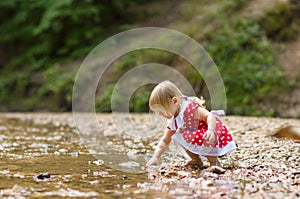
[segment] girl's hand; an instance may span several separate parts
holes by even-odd
[[[211,130],[207,130],[203,137],[208,144],[214,144],[216,140],[215,132]]]
[[[146,167],[148,167],[153,165],[157,165],[159,161],[160,160],[156,157],[154,156],[147,162]]]

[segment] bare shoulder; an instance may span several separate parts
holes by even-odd
[[[200,106],[195,110],[194,117],[195,119],[204,120],[206,120],[210,112],[204,108]]]

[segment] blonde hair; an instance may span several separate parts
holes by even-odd
[[[186,100],[199,104],[201,107],[205,108],[204,104],[206,102],[205,101],[202,96],[201,98],[195,97],[186,97],[179,89],[176,85],[171,82],[167,80],[160,83],[154,88],[150,96],[149,101],[149,105],[150,109],[154,111],[154,108],[158,106],[162,106],[164,108],[168,109],[170,104],[173,97],[178,97],[176,98],[180,99],[186,98]]]
[[[176,98],[182,99],[184,96],[177,86],[171,82],[169,81],[164,81],[160,83],[153,89],[153,90],[150,96],[149,101],[149,106],[151,110],[153,110],[155,105],[160,105],[165,108],[169,108],[169,106],[173,97],[178,97]]]

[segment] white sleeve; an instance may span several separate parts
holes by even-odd
[[[214,114],[215,115],[220,116],[224,116],[225,115],[225,111],[223,110],[211,110],[210,112]]]
[[[176,130],[174,119],[170,119],[168,120],[167,121],[167,128],[172,131],[175,130]]]

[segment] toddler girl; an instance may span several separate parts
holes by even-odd
[[[232,137],[227,128],[219,118],[214,114],[206,110],[204,106],[203,107],[204,100],[196,97],[185,97],[182,93],[174,84],[169,81],[164,81],[157,85],[153,90],[150,96],[149,105],[151,110],[166,118],[168,122],[163,136],[159,142],[151,159],[147,162],[147,166],[156,165],[160,157],[164,152],[172,140],[186,156],[187,155],[190,160],[184,165],[198,165],[202,168],[203,164],[201,157],[205,156],[208,160],[211,166],[219,166],[218,156],[222,156],[235,150],[236,149],[236,145],[232,138]]]

